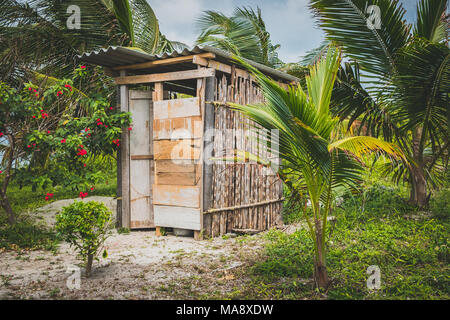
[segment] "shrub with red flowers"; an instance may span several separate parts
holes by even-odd
[[[28,82],[21,91],[0,82],[0,154],[3,158],[0,165],[0,205],[7,212],[9,224],[14,224],[15,217],[8,200],[6,191],[12,178],[17,179],[21,185],[30,184],[35,188],[40,187],[44,189],[55,185],[69,186],[82,198],[88,196],[88,192],[102,177],[102,173],[88,165],[97,157],[114,156],[119,146],[118,142],[122,132],[127,132],[131,121],[130,115],[111,107],[111,100],[99,95],[89,96],[75,87],[73,83],[88,75],[86,68],[75,69],[75,80],[68,79],[53,81],[50,85],[44,81],[40,86]],[[48,192],[44,199],[48,201],[54,196]],[[118,143],[111,143],[114,139]]]

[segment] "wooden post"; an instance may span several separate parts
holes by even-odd
[[[153,102],[160,101],[164,99],[164,95],[163,84],[162,82],[156,82],[154,85],[153,98]],[[155,226],[155,235],[158,237],[162,236],[161,235],[161,229],[159,226]],[[157,178],[155,175],[155,184],[158,184]]]
[[[116,222],[116,228],[118,228],[122,227],[122,179],[121,152],[120,150],[117,154],[117,192],[116,190],[117,196],[117,203]],[[121,88],[117,87],[117,95],[116,102],[118,107],[120,108],[121,99],[120,98],[120,89]]]
[[[202,213],[207,211],[212,207],[213,175],[213,166],[210,159],[214,156],[214,139],[213,132],[215,125],[215,108],[213,104],[206,102],[210,102],[214,101],[215,91],[215,77],[206,77],[205,94],[204,130],[203,174],[203,190]],[[203,218],[202,226],[203,230],[208,230],[211,228],[206,226],[210,226],[212,222],[210,214],[206,215],[202,214]]]
[[[200,224],[201,230],[194,230],[194,240],[202,240],[203,231],[202,233],[203,225],[203,205],[202,205],[204,197],[204,193],[205,189],[203,187],[203,169],[205,165],[203,156],[199,161],[201,162],[197,166],[201,172],[200,181],[200,186],[201,190],[200,195]],[[204,136],[205,130],[204,132],[205,108],[205,90],[206,78],[202,78],[197,80],[197,97],[199,97],[201,114],[203,119],[203,140]],[[201,146],[201,154],[204,155],[204,140]]]
[[[120,156],[121,162],[121,171],[120,169],[121,176],[121,199],[122,197],[121,206],[121,226],[125,228],[130,228],[130,171],[130,145],[129,132],[127,131],[122,133],[121,140]],[[120,85],[120,110],[123,112],[128,112],[129,110],[128,85]],[[120,71],[120,76],[126,76],[126,71]]]

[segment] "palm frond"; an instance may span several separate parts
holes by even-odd
[[[376,81],[383,80],[396,70],[395,61],[395,54],[406,43],[409,33],[409,29],[404,20],[405,11],[398,0],[311,0],[310,5],[316,16],[320,25],[325,31],[327,35],[327,39],[333,41],[342,47],[346,53],[350,58],[359,62],[362,69],[370,75],[378,77]],[[376,5],[379,9],[381,26],[379,30],[374,27],[369,28],[370,24],[368,10],[369,5]]]
[[[397,146],[393,144],[373,137],[365,136],[354,136],[338,140],[333,142],[328,145],[328,150],[331,152],[336,149],[349,152],[359,157],[365,154],[373,152],[383,152],[392,157],[401,159],[406,160],[405,156],[401,150]]]
[[[445,11],[448,4],[447,0],[421,0],[417,5],[417,20],[416,25],[414,30],[414,34],[420,37],[422,37],[434,43],[438,43],[443,41],[447,39],[447,24]]]

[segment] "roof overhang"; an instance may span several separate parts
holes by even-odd
[[[152,73],[159,72],[161,73],[168,72],[188,70],[189,66],[183,65],[184,60],[180,57],[185,57],[198,56],[210,54],[215,56],[215,61],[230,65],[240,65],[234,59],[232,54],[216,48],[208,46],[196,46],[190,50],[174,51],[171,53],[166,53],[159,55],[151,55],[139,49],[132,48],[112,46],[87,53],[78,56],[79,60],[88,63],[105,67],[111,70],[130,70],[136,74]],[[299,81],[299,79],[286,73],[249,60],[243,59],[248,63],[275,80],[290,83]],[[164,64],[162,60],[170,60],[175,62],[172,64]],[[148,68],[135,68],[141,64],[149,66]],[[173,58],[179,58],[180,63],[176,63],[177,59]]]

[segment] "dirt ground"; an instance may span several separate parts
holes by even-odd
[[[245,283],[246,269],[253,259],[260,254],[264,241],[263,234],[235,237],[225,237],[199,241],[186,237],[177,237],[171,234],[157,238],[154,231],[136,231],[126,234],[119,234],[114,230],[111,237],[104,243],[109,256],[94,262],[94,269],[90,278],[86,278],[81,264],[75,253],[66,243],[62,243],[56,252],[43,251],[11,252],[0,252],[0,299],[205,299],[222,296]],[[73,278],[68,270],[76,266],[81,267],[80,288],[69,289],[67,284],[69,277]],[[54,214],[62,203],[54,203],[40,213],[50,225],[54,220]],[[239,269],[242,277],[236,277],[234,271]],[[109,206],[114,204],[107,199],[103,199]]]

